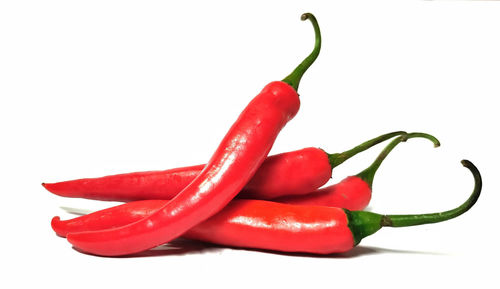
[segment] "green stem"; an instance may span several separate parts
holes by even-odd
[[[363,211],[351,211],[345,210],[348,220],[348,225],[354,237],[355,245],[359,243],[363,238],[376,232],[383,227],[404,227],[442,222],[457,217],[466,212],[474,205],[479,198],[482,186],[482,181],[480,173],[473,163],[467,160],[462,160],[463,166],[469,169],[474,178],[475,185],[472,193],[468,199],[461,205],[454,209],[438,213],[403,215],[384,215]]]
[[[292,73],[282,80],[283,82],[287,83],[293,87],[297,92],[299,83],[303,75],[316,59],[318,57],[321,47],[321,38],[320,29],[317,21],[314,15],[310,13],[305,13],[301,15],[301,20],[304,21],[308,19],[310,20],[314,28],[315,36],[315,45],[313,50],[295,69]]]
[[[434,147],[439,147],[440,143],[438,139],[431,135],[424,133],[420,133],[410,133],[399,137],[395,139],[387,145],[370,166],[358,174],[357,176],[364,180],[371,188],[372,186],[374,177],[378,169],[382,163],[389,154],[399,143],[404,142],[408,139],[413,138],[424,138],[429,140],[434,143]]]
[[[382,135],[367,141],[349,150],[345,151],[341,153],[328,154],[329,161],[332,169],[336,167],[341,164],[355,155],[368,149],[376,145],[393,137],[401,135],[406,135],[407,133],[403,131],[397,131]]]
[[[470,169],[475,179],[475,186],[474,191],[468,199],[460,206],[454,209],[442,212],[436,213],[413,215],[388,215],[384,216],[382,226],[397,227],[405,227],[425,224],[441,222],[457,217],[470,209],[476,202],[479,198],[482,186],[482,182],[480,173],[476,167],[469,161],[463,159],[462,164],[466,167]]]

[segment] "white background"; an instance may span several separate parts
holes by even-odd
[[[62,288],[173,288],[194,286],[244,288],[340,288],[344,286],[383,286],[387,288],[414,288],[461,285],[497,288],[498,236],[498,174],[500,71],[500,2],[364,1],[252,1],[240,5],[229,1],[185,1],[180,4],[168,4],[161,1],[98,1],[7,1],[0,3],[0,89],[2,225],[2,266],[2,288],[19,288],[29,285]],[[299,90],[302,102],[300,112],[281,133],[271,153],[276,153],[316,145],[330,152],[339,152],[372,137],[394,130],[431,132],[443,142],[437,150],[424,140],[414,139],[398,146],[377,173],[370,210],[382,213],[423,213],[451,209],[467,198],[473,187],[472,177],[458,162],[465,157],[474,162],[483,174],[483,193],[475,207],[461,217],[441,224],[395,229],[387,228],[364,240],[359,247],[347,254],[319,257],[220,248],[196,243],[179,243],[155,257],[103,258],[82,254],[72,249],[65,239],[56,237],[50,227],[51,216],[73,217],[59,207],[64,206],[95,210],[113,204],[56,197],[43,189],[40,183],[126,172],[169,168],[206,162],[233,121],[248,102],[268,82],[284,78],[313,48],[312,24],[298,21],[302,12],[314,12],[320,23],[324,44],[319,58],[303,78]],[[383,146],[378,146],[336,169],[331,184],[366,167]]]

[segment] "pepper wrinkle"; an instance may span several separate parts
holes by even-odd
[[[382,227],[389,226],[387,227],[392,227],[392,221],[387,215],[383,215],[381,219],[381,221],[380,226]]]

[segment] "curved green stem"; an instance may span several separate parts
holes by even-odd
[[[410,133],[399,137],[395,139],[387,145],[370,166],[358,174],[357,176],[364,180],[372,188],[373,181],[375,174],[382,163],[389,154],[399,143],[404,142],[408,139],[413,138],[424,138],[429,140],[434,143],[434,147],[439,147],[440,143],[438,139],[431,135],[424,133],[415,132],[417,133]]]
[[[405,227],[433,223],[442,222],[457,217],[469,210],[476,202],[479,198],[482,186],[482,179],[479,170],[474,165],[474,164],[467,160],[462,160],[462,165],[472,171],[475,181],[475,185],[474,190],[470,197],[461,205],[454,209],[442,212],[436,213],[412,215],[387,215],[383,216],[383,221],[382,226],[397,227]]]
[[[345,210],[348,220],[348,225],[354,237],[355,245],[359,243],[363,238],[376,232],[383,227],[404,227],[442,222],[457,217],[466,212],[475,204],[479,197],[482,187],[482,179],[479,171],[472,162],[466,160],[462,160],[463,166],[469,169],[474,178],[475,185],[472,193],[468,199],[461,205],[454,209],[438,213],[422,214],[400,215],[382,215],[370,212],[362,211],[351,211]]]
[[[366,150],[376,145],[393,137],[401,135],[405,135],[408,134],[404,131],[396,131],[379,136],[365,142],[349,150],[345,151],[341,153],[328,154],[328,158],[332,169],[336,167],[357,154]]]
[[[316,59],[318,57],[321,47],[321,38],[320,29],[317,21],[314,15],[310,13],[305,13],[301,15],[301,20],[304,21],[308,19],[310,20],[314,28],[315,36],[315,45],[313,50],[295,69],[292,73],[282,80],[283,82],[287,83],[293,87],[297,92],[299,83],[303,75]]]

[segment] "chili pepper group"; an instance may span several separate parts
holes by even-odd
[[[49,191],[62,197],[75,197],[107,201],[121,201],[127,203],[65,221],[55,216],[50,223],[57,235],[64,237],[80,251],[103,256],[127,255],[150,249],[181,236],[228,246],[281,251],[325,254],[349,251],[364,238],[387,226],[400,227],[440,222],[459,216],[471,208],[479,196],[482,184],[480,173],[471,162],[465,160],[461,163],[472,172],[475,183],[473,193],[460,207],[440,213],[415,215],[381,215],[363,210],[371,200],[373,179],[382,162],[399,143],[418,137],[429,139],[436,147],[440,145],[436,137],[423,133],[392,132],[374,138],[342,153],[330,154],[318,148],[308,148],[267,157],[280,131],[298,112],[300,103],[297,91],[302,76],[317,58],[321,47],[321,33],[316,19],[311,13],[304,13],[301,19],[311,21],[315,34],[314,50],[283,80],[270,82],[245,108],[225,136],[207,164],[159,171],[140,172],[42,184]],[[394,138],[368,168],[357,174],[346,178],[337,184],[321,188],[331,178],[333,169],[355,155],[391,138]]]

